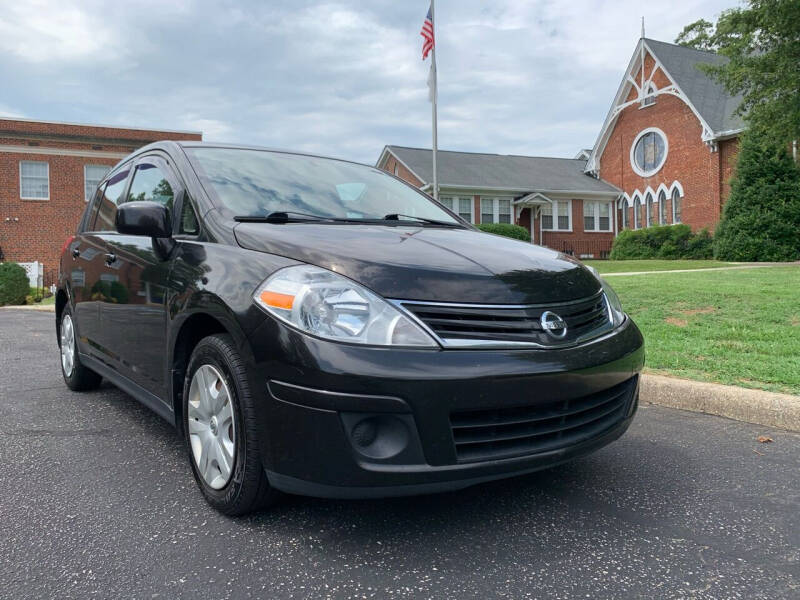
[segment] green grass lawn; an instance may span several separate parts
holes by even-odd
[[[586,260],[582,262],[595,268],[601,273],[635,272],[646,271],[657,271],[687,269],[704,269],[727,266],[731,266],[735,263],[730,263],[711,260],[654,260],[620,260],[616,261],[604,260]]]
[[[665,274],[655,276],[616,276],[610,281],[620,297],[624,308],[634,319],[644,334],[646,346],[646,368],[649,372],[795,394],[800,394],[800,267],[786,267]]]

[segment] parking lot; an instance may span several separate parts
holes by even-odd
[[[61,381],[52,314],[3,309],[0,313],[0,457],[0,597],[195,598],[284,597],[561,598],[592,597],[796,598],[800,593],[800,436],[709,416],[644,405],[631,429],[621,440],[587,458],[537,474],[442,495],[371,501],[337,501],[289,497],[269,512],[243,519],[224,518],[208,507],[195,486],[182,444],[168,424],[107,383],[94,393],[71,393]],[[760,434],[773,438],[773,443],[757,443]]]

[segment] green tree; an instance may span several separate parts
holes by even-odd
[[[701,19],[685,27],[676,40],[679,44],[705,50],[713,50],[729,59],[725,65],[700,65],[702,69],[719,82],[733,95],[741,94],[743,98],[738,110],[751,128],[760,129],[767,136],[785,145],[800,138],[800,0],[748,0],[745,5],[722,12],[715,25]]]
[[[714,254],[716,259],[732,261],[788,261],[800,259],[800,168],[795,164],[784,145],[751,129],[743,136],[735,175],[732,182],[731,194],[724,207],[722,217],[714,237]]]
[[[714,25],[705,19],[701,19],[686,26],[676,38],[675,43],[684,46],[707,51],[716,51],[717,48],[712,40],[712,36],[714,32]]]

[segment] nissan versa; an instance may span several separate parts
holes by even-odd
[[[62,253],[55,310],[63,376],[71,390],[90,390],[106,378],[175,425],[184,437],[194,476],[207,501],[225,514],[241,514],[269,505],[280,491],[325,497],[382,497],[449,490],[545,468],[590,452],[618,438],[630,424],[638,402],[638,374],[644,362],[643,338],[608,285],[579,262],[552,250],[480,232],[418,190],[373,167],[304,154],[198,143],[162,142],[146,146],[122,161],[105,177]]]

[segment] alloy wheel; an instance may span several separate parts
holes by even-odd
[[[198,472],[208,486],[214,489],[221,489],[229,482],[232,473],[235,459],[236,435],[231,394],[225,379],[217,368],[205,363],[197,369],[192,378],[189,390],[187,418],[192,456]]]
[[[75,338],[74,327],[70,315],[66,314],[62,319],[61,324],[60,346],[62,367],[64,373],[66,377],[70,377],[73,373],[75,361]]]

